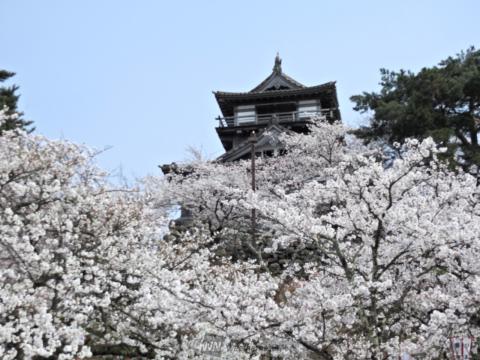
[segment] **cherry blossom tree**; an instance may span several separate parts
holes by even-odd
[[[147,230],[144,224],[144,206],[139,194],[133,190],[118,192],[107,185],[105,175],[92,165],[93,153],[85,148],[63,141],[50,141],[40,136],[29,135],[21,131],[7,131],[0,139],[0,255],[0,355],[1,359],[62,358],[83,357],[91,354],[93,349],[103,347],[94,339],[109,337],[120,339],[124,336],[118,324],[120,315],[115,308],[135,298],[135,278],[131,276],[126,264],[135,252],[145,246]]]
[[[225,259],[219,258],[204,245],[213,242],[208,232],[193,229],[184,233],[179,242],[163,241],[167,220],[164,212],[154,207],[150,193],[134,188],[116,188],[109,184],[107,175],[94,166],[94,152],[68,142],[51,140],[17,130],[5,132],[0,140],[0,358],[5,359],[71,359],[110,356],[129,358],[195,358],[202,350],[193,344],[205,334],[217,333],[241,344],[243,339],[257,334],[257,327],[269,325],[265,317],[270,307],[276,306],[270,295],[276,288],[276,281],[267,274],[259,273],[257,264],[249,262],[233,264]],[[1,112],[0,120],[7,116]]]
[[[478,191],[474,177],[461,172],[451,173],[436,161],[436,146],[427,140],[420,144],[413,140],[399,150],[399,157],[389,166],[372,155],[348,154],[323,181],[312,181],[294,193],[286,194],[280,189],[278,202],[258,200],[259,210],[284,232],[275,239],[273,250],[295,243],[303,247],[311,245],[323,256],[319,261],[308,264],[307,278],[289,299],[289,330],[298,341],[317,352],[327,351],[332,358],[372,358],[379,359],[400,354],[400,349],[422,357],[436,359],[445,353],[449,337],[457,333],[478,335],[478,296],[479,266],[476,260],[480,250],[478,238],[479,225]]]
[[[250,209],[257,209],[259,226],[256,238],[266,240],[254,244],[259,255],[254,257],[263,271],[268,272],[279,282],[274,298],[278,306],[268,316],[272,325],[263,335],[265,340],[288,341],[289,347],[275,350],[287,357],[289,352],[303,348],[325,359],[383,359],[406,352],[427,359],[436,359],[447,356],[449,337],[456,334],[479,336],[479,266],[477,260],[480,249],[478,237],[480,226],[478,198],[479,192],[474,178],[460,170],[452,172],[436,159],[441,150],[429,138],[420,143],[414,139],[396,147],[394,157],[388,156],[379,148],[362,146],[339,124],[319,124],[307,135],[287,135],[283,140],[288,153],[282,157],[259,159],[257,188],[255,192],[249,191],[248,164],[198,164],[190,175],[170,178],[161,194],[163,201],[167,198],[188,206],[198,227],[216,220],[213,234],[218,237],[217,243],[237,238],[241,242],[248,241],[248,219]],[[281,272],[274,271],[266,259],[283,253]],[[247,236],[237,236],[242,230]]]
[[[312,359],[392,359],[405,352],[422,359],[445,359],[450,335],[479,336],[480,273],[478,236],[480,227],[479,191],[474,177],[459,170],[452,172],[436,159],[440,150],[431,140],[406,142],[387,157],[381,148],[363,146],[340,124],[317,123],[308,135],[286,134],[280,139],[287,154],[258,160],[256,189],[252,191],[247,162],[228,164],[198,161],[190,164],[182,174],[147,179],[135,188],[120,188],[110,185],[107,175],[94,165],[94,151],[63,141],[53,141],[17,130],[5,132],[0,139],[0,355],[2,359],[71,359],[113,356],[128,358],[187,359],[200,358],[209,352],[208,338],[220,339],[225,359],[299,358]],[[191,219],[179,227],[167,219],[174,203],[190,211]],[[251,210],[256,209],[256,224],[252,227]]]

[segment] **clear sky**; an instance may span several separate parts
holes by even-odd
[[[353,111],[349,97],[360,92],[378,89],[379,68],[419,70],[422,66],[429,66],[472,45],[480,46],[479,0],[326,1],[253,1],[69,0],[0,0],[0,67],[17,73],[13,81],[21,87],[20,107],[26,118],[34,120],[38,132],[52,138],[64,138],[100,149],[112,147],[98,158],[100,165],[108,170],[120,170],[129,178],[160,173],[156,165],[186,159],[188,146],[200,147],[208,157],[220,156],[222,148],[214,129],[219,112],[212,91],[248,91],[270,74],[276,52],[283,58],[283,72],[308,86],[336,80],[343,121],[352,126],[357,126],[363,117]]]

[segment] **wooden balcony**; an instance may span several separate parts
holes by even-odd
[[[309,121],[312,118],[323,118],[326,120],[330,121],[334,118],[336,109],[323,109],[313,112],[288,112],[264,114],[258,114],[246,116],[217,117],[216,119],[219,123],[219,128],[258,125],[268,125],[274,123],[280,123],[303,122]]]

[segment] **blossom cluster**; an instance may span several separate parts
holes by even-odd
[[[286,152],[283,156],[258,159],[256,190],[252,190],[248,162],[225,164],[199,161],[189,165],[189,173],[149,178],[134,188],[118,188],[94,164],[95,153],[84,147],[18,131],[6,131],[0,138],[0,359],[75,359],[106,355],[134,358],[193,359],[206,355],[202,340],[214,337],[222,339],[222,349],[235,349],[235,353],[222,353],[223,358],[260,358],[266,355],[282,358],[359,359],[384,359],[406,353],[426,360],[446,357],[450,336],[479,336],[480,274],[480,223],[479,192],[476,179],[460,170],[450,171],[437,158],[439,150],[432,140],[410,141],[391,150],[388,157],[380,147],[362,145],[342,124],[318,123],[308,135],[286,134],[281,140]],[[177,226],[168,219],[174,205],[181,205],[192,217],[187,226]]]

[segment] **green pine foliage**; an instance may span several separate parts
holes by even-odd
[[[401,70],[397,72],[381,69],[380,92],[366,92],[350,97],[355,104],[354,109],[361,112],[372,112],[370,124],[357,130],[356,134],[366,140],[382,139],[388,143],[401,142],[405,139],[411,137],[420,139],[431,136],[448,149],[445,157],[453,165],[459,164],[465,167],[475,164],[480,166],[480,151],[478,135],[480,128],[480,51],[472,47],[454,57],[449,57],[432,68],[424,68],[417,73]]]
[[[20,88],[16,85],[12,85],[10,86],[0,86],[0,109],[7,108],[7,114],[11,115],[16,114],[14,117],[10,117],[7,121],[0,125],[0,134],[5,131],[14,129],[19,128],[29,132],[33,131],[35,129],[31,126],[33,122],[28,120],[23,119],[23,113],[18,111],[18,107],[17,107],[19,96],[16,91]],[[4,82],[15,75],[15,73],[4,70],[0,70],[0,83]]]

